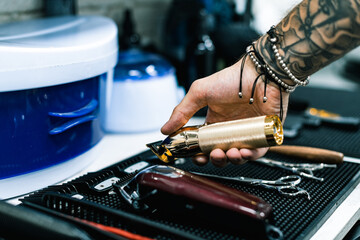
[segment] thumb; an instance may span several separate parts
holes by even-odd
[[[186,124],[189,120],[197,111],[206,106],[206,101],[204,96],[203,98],[203,93],[201,89],[198,91],[199,88],[195,86],[197,86],[198,81],[195,81],[192,85],[189,91],[180,103],[180,104],[175,107],[170,118],[167,123],[165,123],[161,129],[161,132],[166,135],[168,135],[174,132]]]

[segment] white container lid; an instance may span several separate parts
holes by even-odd
[[[0,25],[0,92],[19,90],[50,86],[72,82],[89,78],[100,75],[108,71],[116,65],[118,49],[117,38],[117,28],[114,22],[110,19],[98,16],[66,16],[64,17],[46,18],[21,22],[17,22]]]

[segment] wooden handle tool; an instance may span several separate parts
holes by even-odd
[[[300,158],[301,158],[308,161],[320,163],[337,164],[343,163],[344,155],[343,153],[325,149],[310,147],[302,146],[298,146],[282,145],[280,146],[274,146],[269,148],[269,151],[272,152],[284,155],[289,156]]]

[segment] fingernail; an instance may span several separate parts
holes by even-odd
[[[225,166],[226,164],[226,159],[218,158],[212,158],[211,161],[214,165],[218,166],[222,167],[220,166]]]
[[[249,160],[244,159],[234,158],[233,159],[229,159],[230,162],[235,165],[241,165],[247,162]]]
[[[247,163],[249,161],[246,159],[242,159],[239,163],[239,165],[241,165]]]
[[[241,163],[241,159],[237,158],[229,158],[229,161],[234,164],[237,165],[235,164],[240,164]]]

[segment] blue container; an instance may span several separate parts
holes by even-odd
[[[87,17],[76,17],[72,16],[36,20],[0,25],[0,53],[1,57],[0,64],[0,135],[0,198],[9,198],[58,182],[78,172],[90,163],[92,159],[82,160],[81,165],[73,161],[91,150],[101,139],[103,135],[100,125],[99,114],[99,82],[101,77],[110,78],[117,59],[117,29],[115,24],[107,18],[91,16]],[[58,172],[53,167],[65,163],[71,160],[72,164]]]

